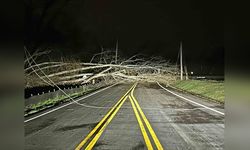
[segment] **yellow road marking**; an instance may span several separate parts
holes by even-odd
[[[142,122],[138,112],[132,99],[130,95],[129,98],[133,108],[135,114],[140,127],[142,133],[146,144],[148,150],[153,150],[153,148],[149,138],[146,131],[144,126]]]
[[[111,121],[119,110],[127,98],[128,97],[127,95],[119,105],[116,110],[112,114],[99,131],[89,144],[86,148],[85,150],[91,150],[94,146],[95,144],[102,134],[107,126]]]
[[[135,88],[133,88],[131,92],[131,96],[135,103],[137,108],[139,111],[149,131],[153,139],[158,150],[163,150],[163,148],[153,129],[150,124],[148,120],[143,112],[136,99],[135,98],[133,93]]]
[[[89,139],[89,138],[93,137],[92,136],[102,124],[108,117],[111,113],[124,98],[131,90],[132,89],[137,85],[135,83],[120,99],[112,108],[104,117],[91,132],[86,136],[84,140],[83,139],[75,149],[76,150],[80,150]]]

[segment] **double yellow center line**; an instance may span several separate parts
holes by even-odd
[[[81,141],[77,147],[76,146],[75,150],[79,150],[83,148],[86,144],[87,145],[85,149],[86,150],[91,150],[94,146],[104,131],[105,129],[117,113],[127,98],[129,97],[131,103],[138,122],[145,141],[146,145],[149,150],[152,150],[153,148],[149,138],[147,134],[147,132],[141,119],[142,116],[142,118],[152,137],[154,141],[157,148],[158,149],[162,150],[163,149],[162,146],[149,122],[146,117],[139,105],[137,101],[133,95],[134,90],[137,84],[136,82],[120,99],[111,109],[89,134],[85,137],[85,139]],[[87,144],[88,142],[88,146]]]
[[[146,131],[144,126],[138,113],[138,110],[140,114],[153,140],[158,150],[163,150],[163,148],[160,142],[153,129],[145,115],[142,110],[133,94],[134,92],[134,88],[133,88],[129,97],[130,100],[134,111],[138,122],[146,144],[148,150],[152,150],[153,148]],[[136,109],[135,107],[136,105]]]

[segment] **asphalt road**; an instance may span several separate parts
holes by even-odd
[[[165,89],[156,84],[123,84],[114,86],[79,101],[82,105],[73,103],[50,113],[43,115],[44,111],[37,115],[43,116],[27,121],[27,120],[37,116],[28,117],[24,124],[25,128],[25,149],[30,150],[60,150],[83,149],[105,149],[109,150],[126,149],[163,149],[180,150],[195,149],[199,150],[206,149],[224,149],[224,108],[220,105],[188,94],[180,93],[169,88]],[[175,93],[173,94],[166,90],[170,90]]]

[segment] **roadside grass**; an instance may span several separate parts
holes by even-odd
[[[48,99],[44,101],[42,101],[36,104],[31,104],[25,107],[24,112],[25,113],[24,116],[27,116],[41,111],[49,108],[60,104],[63,103],[71,101],[67,96],[63,95],[59,96],[56,96],[58,97]],[[93,88],[95,89],[90,89],[83,91],[70,94],[67,95],[71,96],[69,97],[76,98],[80,96],[85,95],[89,93],[93,92],[101,88]]]
[[[224,103],[225,96],[224,87],[224,83],[223,81],[205,80],[182,80],[184,81],[179,80],[177,81],[170,86],[172,86],[180,90],[181,90],[197,95],[208,98],[220,103]]]

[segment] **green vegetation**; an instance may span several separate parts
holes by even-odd
[[[24,112],[25,110],[25,116],[30,115],[43,110],[60,104],[61,103],[62,103],[66,102],[71,101],[67,96],[63,95],[62,96],[58,96],[54,98],[45,100],[46,101],[42,101],[36,104],[33,104],[26,106]],[[69,96],[73,98],[77,98],[78,97],[94,91],[98,89],[90,89],[88,90],[87,90],[75,93],[69,94]]]
[[[224,103],[225,96],[224,89],[224,83],[223,81],[205,80],[185,80],[181,81],[178,81],[171,85],[174,87],[181,90],[188,92],[214,100],[221,103]]]

